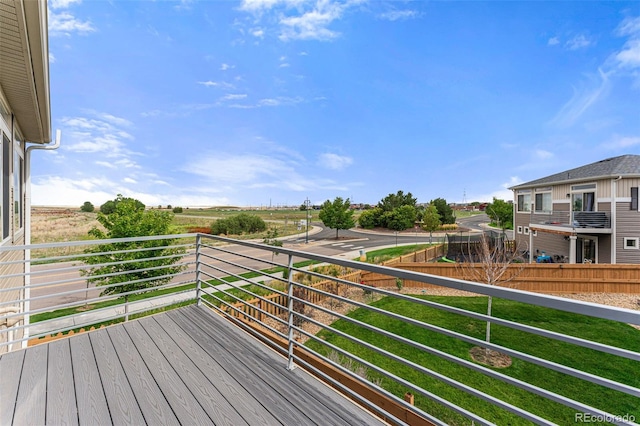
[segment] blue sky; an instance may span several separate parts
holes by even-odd
[[[613,156],[640,153],[640,2],[516,2],[415,2],[350,0],[142,1],[49,0],[50,79],[53,128],[62,130],[62,146],[57,151],[33,153],[33,205],[81,205],[85,200],[99,205],[119,193],[139,199],[148,205],[199,206],[230,205],[244,206],[299,205],[308,197],[313,204],[340,196],[358,203],[376,203],[389,193],[410,192],[422,203],[440,197],[452,202],[511,199],[510,186]]]

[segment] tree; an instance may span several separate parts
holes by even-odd
[[[431,204],[423,211],[422,222],[422,226],[424,230],[429,232],[430,236],[430,244],[432,241],[432,232],[436,230],[440,227],[441,223],[439,214],[435,205]]]
[[[278,239],[277,239],[279,234],[277,228],[273,227],[275,228],[270,228],[267,232],[267,233],[263,239],[263,243],[269,245],[277,247],[282,247],[283,245],[283,241]],[[274,254],[276,255],[280,254],[276,251],[277,252],[272,252],[272,262],[273,260]]]
[[[400,207],[407,205],[415,208],[416,206],[417,199],[413,197],[411,193],[404,194],[402,190],[398,190],[396,194],[389,194],[378,203],[378,207],[380,207],[384,212],[388,212]]]
[[[85,251],[91,255],[84,259],[88,265],[96,265],[82,272],[88,277],[88,283],[94,283],[99,286],[111,286],[104,289],[102,294],[118,294],[147,289],[168,283],[173,275],[183,270],[184,266],[174,265],[185,252],[185,248],[172,248],[173,238],[147,241],[120,242],[101,244]],[[113,202],[115,209],[109,215],[99,211],[97,219],[107,232],[95,227],[88,232],[90,236],[100,239],[111,239],[160,235],[169,235],[173,216],[171,213],[145,209],[143,204],[137,200],[119,195]],[[123,296],[128,302],[128,293]]]
[[[350,208],[350,200],[346,198],[345,202],[341,197],[337,197],[333,202],[326,200],[321,207],[319,214],[319,218],[323,223],[326,226],[332,229],[336,229],[336,240],[338,237],[338,233],[340,229],[349,229],[355,226],[355,222],[353,218],[354,213]]]
[[[493,202],[488,205],[485,210],[491,219],[492,221],[496,221],[497,226],[503,230],[508,229],[513,229],[513,205],[502,200],[496,199],[494,196]]]
[[[451,224],[455,223],[455,217],[453,213],[453,209],[449,206],[445,199],[441,198],[433,199],[429,204],[431,205],[435,205],[436,208],[440,217],[441,222],[444,224]]]
[[[177,214],[183,213],[183,208],[181,207],[174,207],[172,211]]]
[[[80,210],[83,212],[92,212],[95,210],[94,206],[91,202],[87,201],[81,206]]]
[[[471,281],[481,282],[490,285],[501,285],[513,280],[522,272],[525,266],[524,260],[520,254],[524,250],[519,250],[513,243],[506,240],[503,236],[490,238],[483,233],[475,249],[469,248],[469,252],[470,257],[474,257],[477,261],[472,264],[462,263],[463,273],[464,278]],[[490,326],[491,322],[487,320],[485,338],[487,343],[490,343]],[[492,313],[492,296],[488,296],[487,316],[491,317]],[[488,359],[489,349],[485,348]]]
[[[140,209],[145,210],[145,205],[138,200],[132,198],[124,197],[119,193],[114,200],[110,200],[106,202],[100,206],[100,210],[103,214],[108,215],[116,211],[117,204],[123,201],[128,201],[126,202],[131,204],[135,205],[136,209]]]
[[[403,205],[383,214],[383,217],[387,225],[386,228],[396,231],[402,231],[407,229],[413,227],[416,219],[416,208],[410,205]]]
[[[358,222],[362,228],[369,229],[374,228],[379,225],[380,220],[379,219],[383,211],[377,207],[372,209],[363,211],[358,219]]]

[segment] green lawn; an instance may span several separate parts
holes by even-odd
[[[445,360],[341,320],[333,324],[339,329],[403,357],[560,424],[574,423],[574,410]],[[492,329],[492,342],[581,370],[591,372],[636,387],[640,386],[640,363],[568,344],[494,325]],[[493,311],[495,316],[640,352],[640,331],[624,324],[503,300],[493,299]],[[505,374],[615,414],[631,414],[640,419],[640,399],[552,371],[514,358],[511,366],[500,370]],[[418,385],[500,425],[517,425],[529,423],[495,406],[429,377],[410,368],[323,330],[319,335],[322,339],[344,348]],[[350,313],[351,317],[470,361],[469,351],[473,345],[362,309]],[[378,307],[484,340],[485,323],[457,315],[391,298],[385,298],[372,304]],[[420,395],[415,395],[415,405],[451,424],[470,424],[467,419]],[[438,297],[420,296],[429,300],[481,313],[486,312],[487,297]],[[383,386],[400,397],[409,390],[388,379],[382,378]],[[325,353],[327,349],[319,343],[310,341],[308,346]],[[376,380],[382,377],[371,373],[371,379]]]

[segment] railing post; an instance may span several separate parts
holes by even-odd
[[[287,270],[288,274],[287,281],[288,305],[288,359],[287,370],[293,370],[295,366],[293,358],[294,351],[293,320],[294,316],[293,303],[293,284],[292,275],[293,255],[290,254],[288,257],[288,266]]]
[[[202,289],[201,282],[201,266],[200,259],[201,241],[202,237],[198,234],[196,237],[196,295],[197,305],[200,306],[202,302],[201,301],[201,293]]]

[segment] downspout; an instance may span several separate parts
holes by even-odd
[[[22,344],[23,349],[27,347],[29,334],[30,314],[30,289],[31,281],[30,277],[31,267],[31,251],[29,247],[31,243],[31,154],[32,150],[40,149],[41,150],[54,150],[60,147],[61,131],[57,130],[54,144],[40,145],[32,145],[25,148],[25,235],[25,246],[28,246],[25,250],[25,275],[23,299],[24,324],[25,325]]]
[[[610,219],[611,221],[610,225],[612,230],[611,239],[611,264],[617,264],[617,200],[617,182],[621,180],[623,176],[618,176],[617,178],[612,180],[611,195],[611,209],[610,213],[611,217]]]

